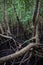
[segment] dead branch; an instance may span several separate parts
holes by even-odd
[[[10,55],[0,58],[0,63],[2,63],[6,61],[11,60],[15,58],[17,58],[21,56],[32,48],[35,47],[37,47],[37,44],[31,43],[29,44],[25,47],[19,51],[16,52]]]

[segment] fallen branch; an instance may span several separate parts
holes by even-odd
[[[10,55],[0,58],[0,63],[2,63],[9,60],[14,60],[12,59],[17,58],[21,56],[32,48],[35,47],[37,47],[37,44],[31,43],[29,44],[25,47],[19,51],[16,52]]]

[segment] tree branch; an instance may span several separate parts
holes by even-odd
[[[5,38],[12,39],[12,37],[10,36],[5,35],[1,34],[0,35],[0,36]]]
[[[35,47],[37,47],[37,44],[31,43],[29,44],[25,47],[19,51],[16,52],[10,55],[0,58],[0,63],[2,63],[6,61],[11,60],[15,58],[17,58],[21,56],[32,48]]]

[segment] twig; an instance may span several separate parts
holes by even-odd
[[[29,44],[25,47],[19,51],[16,52],[7,56],[0,58],[0,63],[2,63],[6,61],[11,60],[15,58],[17,58],[21,56],[28,51],[33,47],[37,47],[37,44],[31,43]]]

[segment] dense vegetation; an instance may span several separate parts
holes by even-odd
[[[22,1],[18,0],[16,1],[16,0],[13,1],[13,0],[11,1],[11,0],[7,0],[7,2],[6,2],[6,0],[2,0],[1,4],[0,4],[0,21],[3,21],[3,17],[4,17],[3,13],[2,13],[2,8],[3,6],[2,6],[2,3],[4,5],[4,2],[6,6],[5,6],[5,11],[8,14],[9,20],[12,18],[14,19],[14,23],[16,21],[16,16],[14,11],[14,7],[16,7],[17,14],[22,23],[24,24],[24,22],[26,22],[27,20],[31,20],[32,19],[33,7],[34,6],[34,0],[33,1],[31,0],[31,1],[28,1],[28,0],[21,0]],[[7,3],[7,4],[6,4]]]
[[[26,65],[24,64],[29,65],[43,65],[43,0],[0,0],[0,64],[3,65]],[[7,61],[9,62],[6,62]]]

